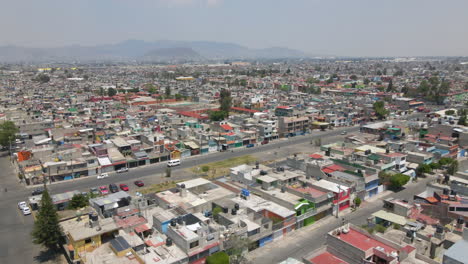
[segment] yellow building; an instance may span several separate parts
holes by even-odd
[[[67,248],[70,254],[70,258],[73,260],[77,260],[81,259],[85,252],[90,252],[97,248],[102,244],[114,238],[114,235],[118,233],[119,228],[112,218],[98,219],[97,216],[93,217],[87,215],[80,217],[71,219],[60,223],[67,240],[68,247]]]

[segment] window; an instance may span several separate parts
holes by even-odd
[[[191,242],[189,246],[190,250],[191,249],[198,246],[199,245],[199,241],[197,240],[198,241]]]
[[[86,240],[85,238],[85,244],[91,243],[91,238],[87,238]]]

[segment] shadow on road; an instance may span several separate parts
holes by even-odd
[[[41,251],[40,252],[37,256],[34,257],[35,262],[38,263],[59,263],[61,253],[49,249],[46,249]]]

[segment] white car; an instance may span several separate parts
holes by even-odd
[[[18,208],[21,210],[24,208],[28,207],[26,202],[24,201],[20,201],[22,202],[18,202]]]
[[[119,169],[115,172],[119,173],[128,172],[129,169],[127,167],[123,167]]]
[[[98,178],[96,179],[103,179],[109,177],[108,173],[102,173],[96,177]]]
[[[25,207],[22,209],[23,215],[30,215],[31,213],[31,211],[29,207]]]

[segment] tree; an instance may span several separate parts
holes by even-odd
[[[209,113],[209,117],[211,121],[219,121],[223,120],[227,117],[227,113],[224,111],[212,111],[210,112]]]
[[[231,92],[230,91],[226,89],[222,89],[220,93],[220,97],[219,101],[220,105],[220,110],[226,112],[226,115],[229,116],[229,112],[231,108],[232,102]]]
[[[378,175],[379,179],[379,181],[381,185],[386,184],[390,182],[390,178],[392,175],[384,171],[380,171]]]
[[[444,166],[452,164],[455,160],[451,158],[448,157],[445,157],[441,158],[438,162],[438,163],[440,166]]]
[[[35,221],[32,233],[31,234],[33,238],[33,243],[42,245],[51,250],[55,252],[58,250],[58,246],[61,241],[61,228],[59,224],[59,221],[55,206],[53,203],[48,191],[46,187],[42,195],[40,208]]]
[[[170,167],[167,167],[165,171],[166,175],[166,177],[171,177],[171,175],[172,171]]]
[[[225,252],[224,251],[220,251],[215,253],[214,254],[207,257],[206,259],[206,263],[209,264],[228,264],[230,263],[229,259],[229,255]]]
[[[357,76],[353,74],[353,76],[352,74],[349,78],[352,80],[357,80]]]
[[[378,76],[382,75],[382,72],[380,70],[377,70],[376,75],[380,75]]]
[[[390,79],[388,84],[386,92],[387,91],[388,92],[392,92],[393,90],[393,83],[392,79]]]
[[[182,100],[182,95],[178,93],[174,95],[176,96],[175,97],[176,101],[178,101]]]
[[[166,86],[165,89],[165,95],[166,97],[170,97],[171,93],[171,88],[168,86]]]
[[[446,110],[445,113],[445,115],[454,115],[455,113],[455,111],[453,110]]]
[[[333,78],[331,77],[325,81],[327,82],[325,83],[329,84],[333,83]]]
[[[418,87],[418,93],[423,94],[421,95],[426,96],[428,93],[430,89],[430,86],[428,81],[427,80],[423,80]]]
[[[235,264],[239,264],[244,262],[245,260],[245,254],[247,251],[250,244],[251,243],[247,237],[243,237],[236,235],[232,235],[226,242],[226,252],[230,257],[230,262],[228,263]]]
[[[107,91],[107,95],[110,97],[114,96],[114,94],[115,96],[117,92],[116,89],[113,88],[109,88]]]
[[[468,126],[467,121],[467,113],[468,111],[465,109],[463,109],[459,111],[459,115],[460,117],[458,121],[458,125]],[[468,105],[468,102],[467,103]]]
[[[438,163],[436,162],[431,163],[429,164],[432,170],[435,170],[440,169],[441,165]]]
[[[17,134],[19,130],[14,123],[15,122],[10,121],[6,121],[0,124],[0,145],[5,147],[9,145],[15,138],[16,132]]]
[[[395,174],[390,177],[390,181],[391,187],[395,188],[393,189],[398,189],[405,185],[410,179],[410,176],[404,174],[398,173],[396,174]]]
[[[36,77],[36,81],[37,81],[41,83],[46,83],[50,81],[50,76],[46,74],[42,73],[40,74]]]
[[[367,78],[365,78],[363,82],[365,84],[363,85],[368,85],[370,82],[371,81]]]
[[[454,175],[458,170],[458,161],[456,160],[454,160],[449,166],[447,170],[447,173],[451,175]]]
[[[88,197],[82,194],[77,194],[73,196],[68,206],[69,209],[76,209],[86,207],[88,204]]]
[[[205,173],[209,171],[210,167],[207,165],[205,165],[201,167],[203,173],[204,172]]]
[[[362,201],[361,200],[359,197],[357,197],[354,199],[354,203],[356,207],[359,207],[360,206]]]
[[[416,175],[419,177],[423,177],[424,175],[424,174],[432,172],[432,169],[430,165],[426,164],[420,164],[416,169]]]
[[[388,112],[385,108],[385,102],[383,101],[378,101],[373,104],[373,108],[375,112],[376,115],[380,120],[385,119],[388,114]]]

